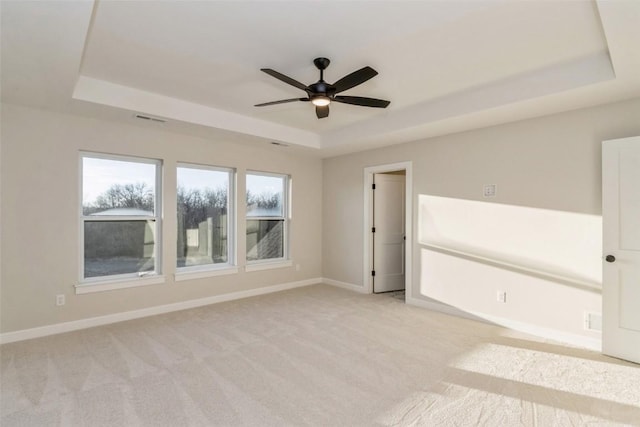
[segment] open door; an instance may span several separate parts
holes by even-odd
[[[405,173],[375,173],[374,177],[373,204],[373,292],[376,293],[405,290]]]
[[[603,281],[603,353],[640,364],[640,137],[603,141],[603,248],[604,252]]]

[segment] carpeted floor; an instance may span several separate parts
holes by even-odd
[[[640,366],[601,356],[596,353],[552,344],[494,326],[439,314],[404,304],[401,300],[383,295],[362,295],[320,284],[299,289],[1,346],[1,426],[113,426],[306,425],[329,426],[417,425],[436,426],[513,426],[640,425]]]

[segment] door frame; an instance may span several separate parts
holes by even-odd
[[[405,243],[405,301],[411,300],[412,294],[412,277],[413,237],[412,226],[413,222],[412,193],[412,161],[402,162],[366,167],[364,169],[364,182],[363,193],[364,197],[363,222],[364,226],[363,231],[363,246],[364,250],[363,263],[363,275],[364,293],[373,294],[373,284],[371,275],[372,265],[372,259],[371,255],[373,246],[371,229],[372,225],[372,221],[373,201],[371,197],[374,178],[374,174],[405,170],[405,234],[406,238]]]

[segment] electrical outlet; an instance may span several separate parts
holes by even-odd
[[[502,303],[506,303],[507,301],[506,291],[497,291],[497,296],[496,294],[497,301]]]
[[[296,264],[295,266],[295,270],[298,271],[302,270],[301,269],[301,268],[300,264]]]
[[[65,305],[66,301],[65,299],[65,295],[63,294],[58,294],[60,295],[56,295],[56,304],[57,306],[61,306]]]
[[[486,197],[495,197],[497,193],[497,185],[495,184],[485,184],[483,188],[483,196]]]
[[[584,324],[585,330],[600,332],[602,331],[602,313],[584,312]]]

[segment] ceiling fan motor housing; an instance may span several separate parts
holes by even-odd
[[[316,95],[322,96],[333,97],[335,94],[335,88],[333,85],[329,84],[322,80],[308,86],[307,91],[312,99]]]

